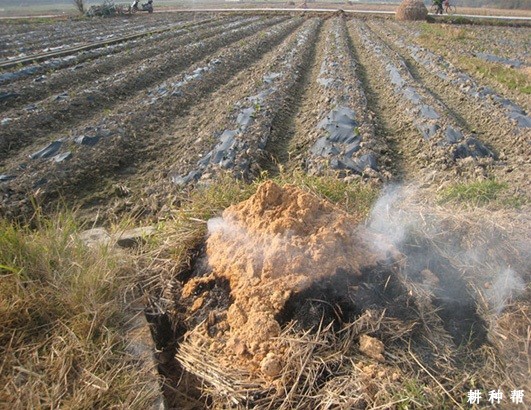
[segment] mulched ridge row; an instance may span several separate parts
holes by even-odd
[[[0,89],[1,92],[17,94],[16,98],[3,101],[0,111],[21,107],[22,105],[39,101],[44,99],[53,93],[57,94],[72,88],[73,83],[78,86],[92,82],[103,76],[112,74],[119,67],[123,69],[133,64],[138,64],[143,61],[194,41],[211,37],[226,30],[226,24],[234,23],[237,17],[234,18],[201,23],[201,28],[190,33],[187,31],[197,25],[191,26],[143,39],[122,44],[118,47],[111,47],[95,50],[91,58],[80,56],[74,60],[65,61],[53,74],[42,78],[27,79],[22,85],[16,82]],[[72,65],[76,61],[75,66],[70,70],[64,70]],[[92,60],[89,65],[82,64],[88,60]],[[81,53],[87,56],[89,53]]]
[[[193,169],[186,175],[175,174],[170,176],[176,184],[182,185],[199,180],[204,175],[216,175],[219,170],[226,170],[238,177],[252,178],[258,174],[260,170],[259,163],[265,155],[266,147],[271,137],[274,123],[279,113],[286,105],[292,90],[301,79],[303,66],[308,64],[308,57],[321,22],[317,19],[313,19],[306,22],[286,48],[286,53],[279,55],[269,68],[269,73],[265,75],[251,94],[239,102],[236,109],[229,116],[233,121],[228,121],[224,130],[220,130],[217,144],[197,162]]]
[[[476,158],[492,158],[496,155],[478,139],[466,130],[461,128],[456,121],[448,112],[443,103],[425,89],[417,82],[400,56],[386,45],[365,23],[356,20],[352,26],[361,40],[364,47],[372,52],[377,59],[388,80],[393,87],[394,93],[403,105],[404,111],[410,121],[412,126],[416,128],[424,143],[423,158],[433,165],[445,168],[454,164],[456,160],[469,157]]]
[[[6,58],[18,56],[13,54],[17,48],[19,55],[21,49],[26,54],[41,52],[44,48],[52,48],[63,45],[66,43],[71,43],[73,38],[79,38],[84,39],[79,44],[86,42],[90,38],[102,39],[113,34],[114,36],[137,32],[141,30],[157,26],[159,28],[166,27],[170,27],[175,24],[185,22],[190,20],[192,16],[169,17],[165,16],[155,21],[135,18],[107,19],[103,26],[99,19],[80,21],[71,21],[57,22],[51,26],[51,24],[33,31],[17,32],[10,27],[0,22],[0,26],[6,34],[0,37],[0,41],[4,42],[4,48],[0,52],[0,58]]]
[[[54,158],[40,159],[28,163],[26,168],[18,173],[16,180],[0,183],[2,202],[0,206],[0,213],[10,218],[31,213],[32,206],[28,199],[28,193],[38,193],[38,199],[45,205],[51,205],[61,193],[75,196],[75,192],[82,191],[89,185],[94,184],[107,173],[114,173],[139,159],[136,155],[153,139],[159,138],[165,127],[170,124],[189,107],[224,84],[235,74],[260,58],[263,54],[277,45],[302,23],[302,19],[291,19],[287,21],[281,18],[272,20],[260,27],[254,27],[254,34],[243,42],[236,44],[232,41],[217,55],[217,59],[207,58],[206,64],[215,68],[204,72],[199,78],[193,79],[197,69],[191,69],[182,78],[193,78],[182,86],[177,94],[168,93],[152,103],[147,101],[133,113],[118,114],[105,118],[103,122],[95,123],[95,129],[105,124],[107,133],[95,147],[79,145],[70,139],[58,153],[59,157],[72,147],[72,158],[58,163]]]
[[[352,174],[361,174],[378,178],[382,178],[380,159],[380,152],[384,152],[386,148],[375,137],[374,126],[368,112],[367,101],[359,76],[357,64],[354,58],[349,41],[349,35],[344,18],[336,18],[328,35],[325,52],[321,66],[321,70],[317,79],[320,88],[319,103],[319,120],[315,127],[310,133],[313,137],[312,145],[307,153],[308,157],[305,161],[307,169],[311,172],[319,174],[331,172],[341,177],[346,177]]]
[[[59,134],[66,129],[71,128],[72,124],[89,119],[103,110],[107,110],[124,100],[133,96],[140,91],[159,83],[178,74],[194,63],[215,52],[220,48],[240,40],[260,30],[285,19],[285,16],[254,23],[225,32],[207,40],[203,40],[174,49],[169,53],[158,55],[155,61],[143,62],[140,67],[130,67],[125,71],[116,73],[105,82],[101,82],[94,88],[81,91],[78,95],[70,96],[56,96],[46,110],[35,114],[29,113],[25,118],[3,127],[3,131],[5,138],[0,141],[0,153],[11,155],[15,152],[39,139]],[[163,60],[154,69],[153,64],[158,60]]]

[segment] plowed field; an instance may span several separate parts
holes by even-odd
[[[250,179],[267,170],[302,168],[305,172],[337,174],[339,178],[361,178],[371,181],[428,177],[438,183],[448,180],[498,176],[515,184],[515,189],[526,189],[529,166],[529,97],[492,80],[487,83],[455,65],[440,51],[421,46],[422,27],[378,19],[365,21],[342,18],[301,17],[286,15],[228,16],[200,13],[181,16],[166,15],[121,21],[23,25],[8,25],[3,31],[2,60],[83,45],[89,39],[104,40],[133,33],[163,30],[156,33],[23,66],[8,67],[0,74],[1,100],[1,213],[11,217],[27,213],[30,196],[46,206],[66,196],[82,207],[100,207],[108,212],[127,209],[133,204],[147,207],[136,211],[157,214],[159,204],[183,185],[210,180],[220,169]],[[529,78],[529,29],[466,27],[469,36],[503,37],[504,43],[494,52],[501,61]],[[456,41],[462,54],[494,59],[474,47],[481,43]],[[140,204],[135,199],[149,196],[155,203]]]

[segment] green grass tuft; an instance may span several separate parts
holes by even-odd
[[[396,392],[393,398],[393,401],[397,402],[397,409],[404,410],[408,410],[412,408],[416,408],[429,407],[430,401],[423,387],[418,380],[412,379],[406,381],[400,385],[400,390]],[[433,399],[432,397],[429,398]]]
[[[488,78],[499,83],[512,90],[515,90],[523,94],[531,95],[531,85],[528,76],[517,69],[509,67],[496,63],[485,62],[476,58],[465,58],[464,65],[476,71],[481,77]]]
[[[508,89],[527,95],[531,94],[531,87],[529,75],[516,68],[512,68],[503,64],[485,61],[475,57],[461,56],[456,59],[457,66],[487,81],[494,86],[499,85]],[[419,39],[423,45],[436,50],[443,50],[448,54],[453,54],[452,44],[456,42],[473,43],[475,48],[492,52],[491,48],[486,47],[484,43],[477,33],[467,28],[453,27],[445,27],[435,24],[421,23],[420,28],[421,34]]]
[[[379,190],[375,187],[369,186],[361,181],[346,182],[333,176],[314,176],[301,172],[290,175],[282,175],[274,179],[280,184],[289,183],[310,191],[319,196],[337,205],[348,213],[352,213],[367,217],[371,207],[378,196]]]
[[[470,204],[477,206],[484,205],[495,202],[501,205],[512,207],[518,207],[523,204],[522,199],[513,196],[509,197],[501,194],[508,188],[507,184],[496,181],[492,179],[487,180],[469,183],[460,183],[452,185],[446,188],[439,193],[439,199],[440,203],[452,202],[458,202]]]

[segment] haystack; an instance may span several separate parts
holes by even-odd
[[[426,20],[428,15],[428,11],[422,0],[403,0],[398,9],[396,13],[396,19],[403,21]]]

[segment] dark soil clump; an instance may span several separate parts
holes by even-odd
[[[283,327],[290,321],[295,321],[297,328],[305,330],[322,328],[332,323],[335,329],[339,331],[343,324],[354,322],[365,310],[386,310],[386,315],[399,319],[412,320],[416,318],[413,307],[415,302],[408,296],[406,287],[400,283],[396,273],[396,265],[391,264],[387,265],[380,264],[374,269],[369,269],[362,271],[362,277],[340,269],[335,275],[321,279],[315,282],[308,288],[292,295],[276,318]]]

